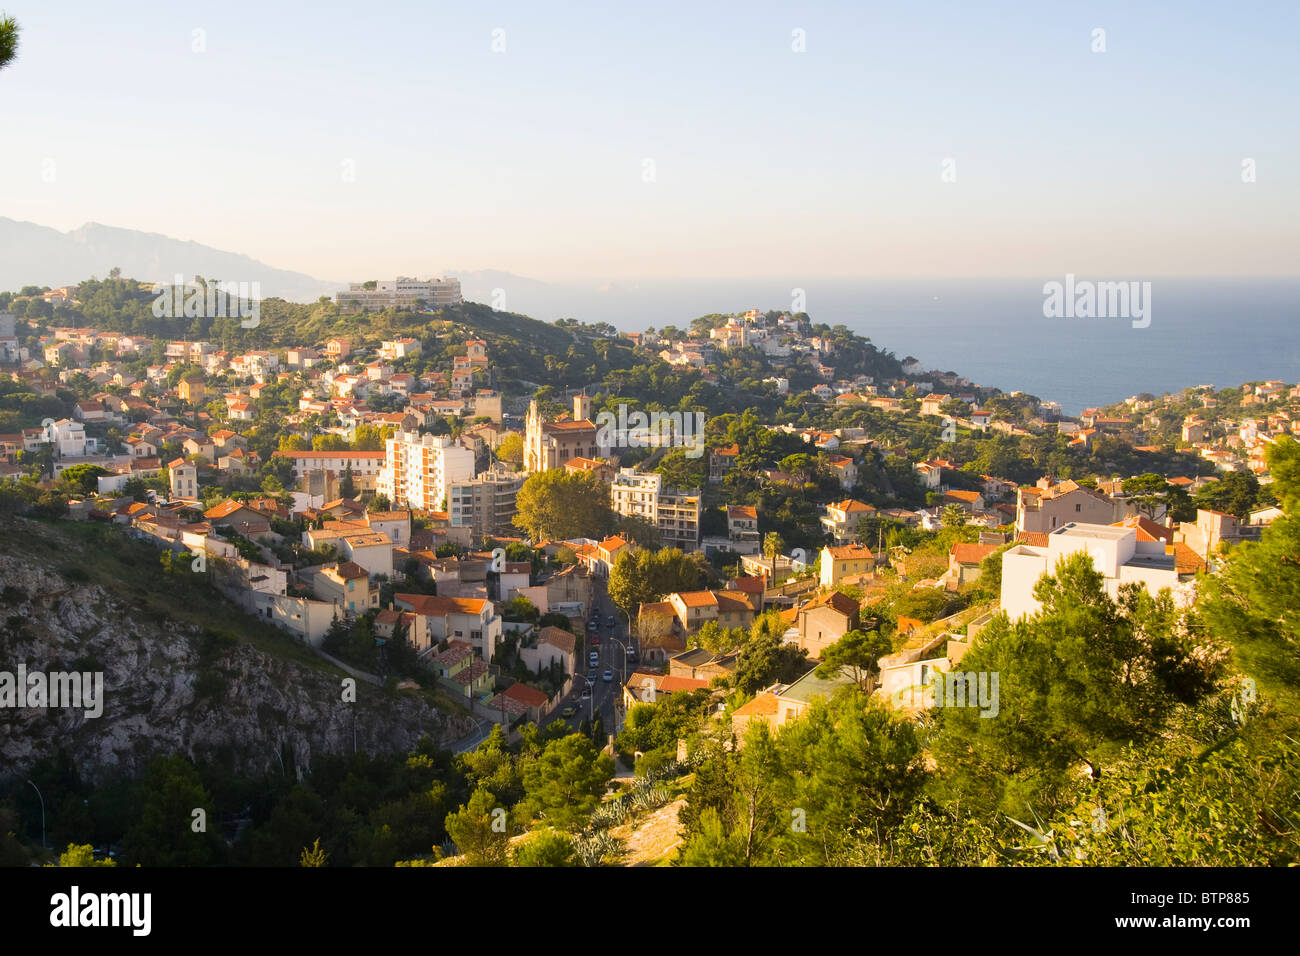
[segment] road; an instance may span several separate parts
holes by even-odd
[[[593,606],[599,618],[599,629],[594,633],[584,628],[578,671],[571,694],[562,702],[561,707],[571,704],[577,708],[577,713],[566,721],[577,732],[582,720],[600,714],[606,734],[617,732],[617,718],[622,709],[617,706],[621,697],[626,675],[630,675],[636,666],[627,662],[624,647],[634,645],[628,632],[627,617],[609,600],[603,580],[595,580],[593,584]],[[589,685],[585,677],[588,672],[587,662],[593,636],[601,642],[595,649],[599,657],[591,700],[581,700],[582,691]],[[613,681],[604,681],[602,676],[607,667],[613,671]],[[615,626],[611,628],[605,623],[610,616],[614,618]]]

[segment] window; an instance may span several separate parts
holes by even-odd
[[[1075,506],[1075,511],[1080,513],[1081,509],[1081,503],[1076,503]]]

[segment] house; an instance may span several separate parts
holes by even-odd
[[[715,654],[702,648],[696,648],[672,655],[669,659],[669,674],[675,676],[710,681],[717,677],[727,677],[735,671],[738,659],[738,654]]]
[[[949,577],[958,586],[972,582],[980,577],[980,563],[997,550],[999,545],[964,543],[953,543],[949,553]]]
[[[540,673],[558,662],[564,674],[571,676],[576,673],[576,638],[572,633],[555,626],[548,626],[541,629],[532,644],[520,648],[519,657],[532,673]]]
[[[485,599],[463,598],[397,593],[394,597],[394,603],[399,609],[412,611],[416,617],[409,639],[418,652],[448,639],[467,641],[483,660],[490,663],[501,640],[503,630],[502,621],[491,601]]]
[[[272,534],[268,517],[260,512],[232,499],[227,500],[205,511],[203,516],[214,528],[228,526],[241,535],[252,540]]]
[[[831,536],[836,545],[843,545],[858,541],[857,527],[861,518],[873,516],[877,513],[874,507],[853,499],[846,499],[826,505],[826,513],[819,519],[824,531]]]
[[[929,491],[935,491],[939,488],[941,481],[942,468],[937,462],[931,461],[915,463],[914,467],[923,487]]]
[[[371,584],[369,574],[365,569],[351,561],[345,561],[328,566],[312,576],[313,593],[321,600],[329,602],[342,609],[347,616],[354,616],[379,606],[379,586]]]
[[[1072,480],[1054,483],[1049,479],[1042,479],[1037,486],[1021,486],[1017,491],[1016,532],[1050,532],[1068,523],[1097,524],[1109,524],[1116,519],[1114,502],[1102,492],[1081,486]]]
[[[198,500],[197,489],[197,467],[183,458],[177,458],[168,465],[170,482],[170,493],[172,498],[193,501]]]
[[[751,505],[728,505],[727,510],[728,534],[728,545],[730,550],[742,555],[758,555],[761,551],[761,543],[758,528],[758,519],[756,507]]]
[[[819,678],[814,667],[797,680],[788,685],[775,685],[762,693],[751,703],[733,713],[733,730],[736,734],[738,746],[742,746],[750,721],[761,720],[772,729],[776,729],[802,716],[817,699],[827,700],[842,688],[854,686],[852,677],[842,673],[830,678]]]
[[[795,610],[795,625],[785,636],[786,642],[795,644],[815,659],[820,659],[825,648],[835,643],[846,633],[860,627],[860,613],[857,601],[842,592],[831,591],[805,603]]]
[[[843,489],[850,490],[858,484],[858,467],[855,461],[851,458],[839,455],[830,455],[827,460],[831,472],[837,476]]]
[[[1183,595],[1175,550],[1163,542],[1139,540],[1137,528],[1071,522],[1048,533],[1046,547],[1019,544],[1004,552],[1001,588],[1001,607],[1013,620],[1038,612],[1041,606],[1033,594],[1034,586],[1043,574],[1054,572],[1060,558],[1082,551],[1090,555],[1094,567],[1102,574],[1105,590],[1114,599],[1121,585],[1130,582],[1141,583],[1153,595],[1166,586]]]
[[[176,387],[177,395],[182,401],[188,404],[199,404],[207,395],[204,379],[202,373],[192,373],[181,378]]]
[[[485,695],[491,690],[494,680],[487,663],[475,655],[472,646],[464,641],[452,641],[446,649],[432,656],[431,664],[441,683],[463,699],[471,699]],[[412,629],[416,626],[413,620]]]
[[[625,710],[639,703],[654,703],[662,695],[681,692],[690,692],[708,688],[709,681],[700,679],[642,671],[635,671],[630,676],[623,689],[623,699]]]
[[[725,628],[748,627],[756,615],[756,610],[749,595],[743,592],[706,590],[690,592],[675,592],[666,597],[665,602],[671,605],[679,634],[693,633],[706,623],[712,621]]]
[[[739,452],[739,446],[734,444],[711,449],[709,457],[709,483],[720,483],[725,476],[735,465]]]
[[[978,492],[954,489],[943,493],[943,505],[956,504],[969,513],[976,513],[985,510],[985,503],[983,495]]]
[[[830,591],[850,576],[868,573],[874,569],[874,554],[870,549],[859,545],[852,544],[841,546],[825,546],[820,553],[820,587]]]

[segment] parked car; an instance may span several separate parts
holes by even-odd
[[[591,691],[590,687],[584,687],[583,691],[581,692],[580,699],[584,701],[591,699]]]
[[[593,634],[590,640],[591,647],[600,647],[600,640],[598,635]]]
[[[591,666],[587,672],[587,680],[590,682],[594,682],[597,678],[597,669],[595,666]]]
[[[577,708],[573,705],[567,705],[560,711],[561,717],[566,718],[566,719],[574,716],[577,712]]]

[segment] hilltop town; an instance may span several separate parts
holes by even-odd
[[[563,320],[548,326],[462,302],[455,280],[361,282],[314,306],[262,302],[260,326],[204,315],[155,323],[144,309],[153,288],[116,277],[53,289],[28,288],[0,299],[0,512],[22,522],[85,522],[157,547],[159,582],[184,577],[362,681],[411,693],[427,691],[478,728],[454,749],[549,747],[577,733],[597,780],[578,802],[613,827],[670,804],[688,808],[686,833],[645,858],[703,855],[712,826],[691,800],[704,760],[737,761],[760,725],[775,734],[861,693],[904,728],[951,704],[954,676],[1011,628],[1059,610],[1039,582],[1070,567],[1130,614],[1139,591],[1174,618],[1192,613],[1243,543],[1260,543],[1288,512],[1271,467],[1300,437],[1300,385],[1269,381],[1135,397],[1071,417],[1050,399],[980,385],[799,313],[745,311],[632,333]],[[1222,688],[1222,653],[1180,645],[1169,666],[1197,672],[1174,693],[1186,707]],[[581,853],[609,863],[622,851],[540,795],[527,795],[581,837]],[[638,776],[646,787],[604,806],[609,778]],[[970,702],[997,713],[997,686],[970,682]]]

